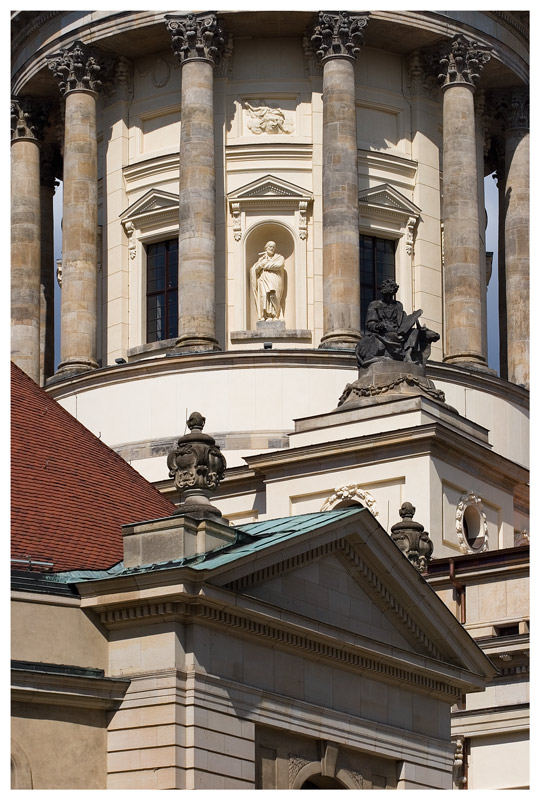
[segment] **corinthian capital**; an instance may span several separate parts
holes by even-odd
[[[363,42],[363,30],[367,24],[369,12],[362,12],[355,15],[342,11],[337,13],[327,12],[319,12],[317,23],[314,27],[311,36],[311,44],[318,58],[324,61],[330,58],[341,57],[349,58],[354,60],[359,53]]]
[[[458,33],[445,48],[440,59],[440,71],[438,78],[443,89],[454,84],[466,84],[474,88],[479,80],[481,71],[490,59],[492,51],[485,46]]]
[[[47,118],[46,109],[42,103],[30,97],[12,97],[11,102],[11,131],[12,141],[20,139],[29,139],[40,140],[42,136],[43,131]]]
[[[201,13],[181,15],[165,15],[166,25],[171,36],[173,53],[178,57],[181,64],[191,60],[201,60],[208,61],[214,65],[218,65],[226,43],[225,33],[220,24],[215,13],[206,13]]]
[[[104,58],[94,49],[79,41],[75,42],[47,59],[48,65],[58,82],[61,94],[65,95],[72,91],[79,91],[83,90],[97,92],[101,89],[104,76]]]

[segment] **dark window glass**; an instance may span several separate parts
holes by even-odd
[[[395,241],[360,234],[360,254],[361,326],[363,331],[368,305],[379,296],[379,290],[383,281],[388,278],[395,279]]]
[[[151,342],[174,338],[178,335],[178,293],[177,289],[178,271],[178,242],[176,238],[166,241],[153,244],[147,246],[147,342]]]

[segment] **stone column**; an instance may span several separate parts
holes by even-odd
[[[357,156],[355,86],[355,62],[363,40],[363,29],[367,23],[367,14],[350,15],[346,12],[329,13],[320,12],[311,37],[311,43],[323,67],[323,303],[324,331],[320,347],[332,349],[352,349],[360,337],[360,295]]]
[[[486,341],[482,334],[482,312],[486,288],[481,266],[477,177],[478,173],[474,100],[474,93],[481,69],[490,57],[489,53],[474,42],[461,35],[455,35],[440,61],[443,96],[443,216],[445,244],[444,265],[445,345],[444,361],[487,369]]]
[[[507,335],[506,281],[505,260],[505,203],[504,156],[503,159],[503,164],[497,167],[496,176],[498,191],[498,303],[499,325],[499,373],[501,378],[508,380]]]
[[[65,98],[63,230],[63,266],[61,312],[61,362],[56,373],[63,376],[85,372],[98,366],[96,355],[97,223],[97,163],[96,102],[101,83],[99,76],[102,70],[95,52],[81,42],[76,42],[49,58],[49,66],[59,83],[60,92]]]
[[[506,133],[505,152],[506,177],[505,188],[505,253],[507,328],[507,340],[508,380],[528,387],[529,383],[529,130],[529,102],[527,89],[519,89],[511,93],[505,128]]]
[[[50,146],[42,151],[40,176],[41,188],[41,278],[40,307],[40,374],[42,385],[54,372],[54,283],[55,277],[53,200],[56,184],[56,175],[60,173],[59,154]]]
[[[215,265],[215,184],[213,81],[213,71],[221,56],[225,45],[224,33],[214,13],[180,15],[166,15],[166,23],[172,39],[172,47],[182,66],[180,158],[179,181],[178,315],[178,338],[175,346],[184,352],[220,350],[216,336]]]
[[[11,259],[12,265],[11,288],[11,348],[12,360],[38,384],[40,379],[40,280],[41,258],[40,175],[40,146],[39,141],[43,120],[43,112],[39,105],[30,98],[12,98],[11,111],[12,144],[11,149]]]

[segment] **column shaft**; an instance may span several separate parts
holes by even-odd
[[[184,349],[203,350],[219,350],[215,330],[215,183],[214,148],[213,71],[213,64],[208,60],[196,59],[185,62],[182,66],[181,123],[179,190],[179,241],[178,260],[179,264],[178,285],[179,337],[176,345]]]
[[[40,372],[42,385],[54,372],[54,283],[55,275],[54,242],[53,206],[54,186],[41,184],[41,280],[40,303]]]
[[[323,278],[324,334],[321,341],[321,347],[338,348],[352,348],[360,337],[360,297],[357,153],[354,62],[348,58],[328,58],[323,65]]]
[[[61,362],[58,372],[80,372],[97,367],[96,349],[97,229],[97,149],[96,126],[96,96],[94,92],[77,90],[66,94],[65,115],[63,227],[63,266],[61,312]]]
[[[12,264],[11,297],[12,328],[11,349],[13,361],[38,384],[40,379],[40,280],[41,258],[40,231],[40,148],[36,139],[14,139],[11,150],[11,258]]]
[[[529,383],[529,135],[527,131],[516,129],[507,132],[505,160],[507,167],[505,194],[506,215],[505,220],[505,252],[507,327],[507,340],[508,380],[528,387]]]
[[[479,218],[477,180],[477,162],[473,87],[463,83],[447,85],[443,100],[443,214],[445,238],[444,290],[445,310],[445,361],[453,363],[469,363],[485,367],[487,362],[484,338],[482,334],[483,304],[482,296],[486,289],[481,270],[479,242]]]
[[[500,366],[499,373],[501,378],[508,380],[507,331],[506,283],[505,256],[505,182],[502,171],[498,171],[498,287],[499,338],[499,360]]]

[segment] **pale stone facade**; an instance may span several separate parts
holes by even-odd
[[[13,359],[36,380],[42,377],[51,378],[50,294],[42,254],[50,252],[51,204],[42,192],[45,150],[64,184],[61,366],[47,389],[62,405],[166,493],[173,491],[165,460],[193,408],[201,410],[230,467],[214,501],[234,526],[359,504],[368,507],[387,534],[407,499],[435,543],[434,559],[457,559],[511,549],[528,525],[528,25],[521,12],[369,12],[321,15],[314,12],[227,12],[189,17],[156,11],[15,13],[12,93],[16,99],[45,101],[49,126],[13,132]],[[359,236],[386,242],[404,309],[423,309],[422,322],[442,336],[433,346],[427,372],[452,409],[412,396],[352,413],[331,414],[346,384],[357,376],[353,349],[361,331],[362,276]],[[235,730],[235,780],[285,788],[283,776],[337,778],[351,788],[349,741],[344,733],[337,753],[303,741],[303,730],[289,730],[290,742],[276,744],[262,717],[236,720],[208,684],[178,687],[172,634],[165,629],[153,647],[171,654],[167,675],[133,678],[128,694],[135,718],[144,697],[186,691],[214,698],[205,714],[224,715]],[[490,765],[514,760],[513,787],[527,785],[525,701],[514,677],[491,690],[497,701],[479,701],[478,720],[456,716],[451,731],[467,763],[469,788],[504,788]],[[501,378],[487,368],[486,274],[483,177],[496,169],[501,196],[499,261]],[[149,341],[149,251],[154,244],[178,241],[178,326],[171,335]],[[281,318],[261,323],[249,273],[269,241],[283,258]],[[522,625],[516,646],[527,650],[525,589],[520,585],[518,608],[463,620],[473,637],[493,636],[494,626]],[[92,85],[93,71],[60,88],[50,67],[79,40],[86,64],[99,63],[102,86]],[[365,767],[364,780],[398,788],[423,780],[419,764],[400,773]],[[182,767],[163,766],[163,787],[197,782],[197,763],[186,761]],[[506,717],[479,719],[488,706],[519,706],[518,721]],[[480,579],[489,609],[505,583]],[[176,742],[172,706],[167,747],[194,748],[194,740]],[[125,774],[124,731],[118,738],[116,775]],[[86,663],[116,680],[124,668],[121,657],[117,667]],[[216,742],[223,732],[217,723],[206,736]],[[437,576],[437,592],[454,592]],[[319,741],[336,741],[326,728]],[[467,595],[476,593],[467,576]]]

